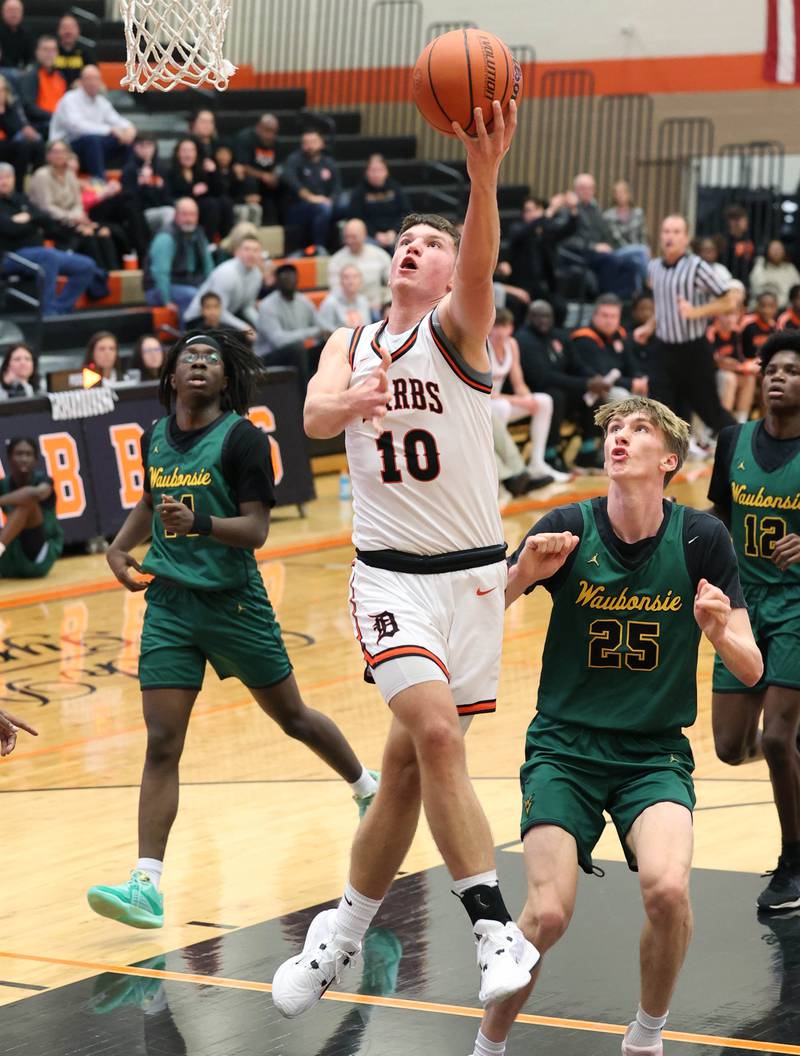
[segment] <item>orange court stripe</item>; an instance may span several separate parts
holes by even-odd
[[[194,974],[17,953],[0,949],[0,957],[38,963],[59,965],[115,974],[197,984],[267,993],[272,993],[272,983]],[[484,1013],[481,1008],[444,1004],[407,999],[328,991],[322,999],[339,1002],[481,1019]],[[692,1044],[800,1056],[800,1045],[795,1045],[665,1030],[663,1034],[664,1039]],[[517,1022],[554,1028],[623,1035],[627,1029],[625,1025],[537,1015],[522,1013],[517,1018]]]

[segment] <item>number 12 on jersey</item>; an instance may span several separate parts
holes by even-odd
[[[412,429],[405,433],[402,440],[403,453],[407,471],[413,479],[423,482],[430,482],[440,474],[439,454],[434,436],[424,429]],[[394,442],[394,434],[390,431],[385,431],[377,438],[376,443],[382,462],[381,478],[383,483],[388,484],[402,483],[403,478],[401,469],[398,465]]]

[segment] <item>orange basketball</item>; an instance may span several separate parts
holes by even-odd
[[[454,135],[450,122],[457,121],[468,134],[475,136],[474,111],[479,105],[482,109],[488,129],[492,127],[492,101],[497,98],[506,114],[511,99],[518,99],[521,94],[522,78],[520,66],[505,43],[491,33],[477,29],[463,29],[442,34],[426,46],[416,63],[413,72],[413,99],[421,114],[432,127],[445,134]]]

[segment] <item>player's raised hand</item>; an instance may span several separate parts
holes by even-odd
[[[701,579],[698,584],[696,595],[694,601],[694,615],[697,623],[703,633],[713,642],[718,635],[727,627],[731,614],[731,606],[729,598],[717,587],[711,584],[705,579]]]
[[[116,578],[128,591],[135,592],[145,590],[149,584],[149,580],[140,580],[133,577],[130,572],[131,568],[140,573],[145,574],[141,566],[130,553],[112,547],[106,553],[106,560]]]
[[[782,572],[791,566],[800,562],[800,535],[794,534],[787,534],[776,543],[772,551],[771,560]]]
[[[0,710],[0,757],[10,755],[16,745],[17,735],[20,728],[33,736],[38,736],[38,731],[30,725],[6,712]]]
[[[526,584],[543,581],[556,573],[563,565],[580,541],[578,536],[568,531],[554,533],[541,533],[528,536],[517,562],[518,574]]]
[[[458,122],[452,122],[453,132],[465,146],[467,157],[467,166],[470,179],[474,180],[485,174],[495,176],[500,163],[510,147],[517,124],[517,111],[516,102],[512,99],[508,105],[508,112],[504,116],[501,104],[498,100],[494,100],[492,106],[493,115],[491,132],[487,130],[482,108],[475,108],[474,113],[476,132],[475,136],[469,136]]]
[[[361,383],[351,390],[352,408],[355,416],[364,420],[370,420],[378,436],[382,431],[382,420],[388,410],[390,399],[390,390],[388,372],[391,365],[391,357],[386,350],[381,349],[381,361]]]
[[[165,493],[162,497],[161,502],[157,504],[156,509],[160,516],[165,531],[179,535],[188,535],[194,528],[194,511],[183,503],[176,500],[170,495]]]

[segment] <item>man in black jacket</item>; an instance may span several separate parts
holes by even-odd
[[[611,394],[625,399],[629,394],[647,396],[647,380],[626,346],[626,333],[621,324],[622,302],[613,294],[604,294],[597,299],[589,325],[577,329],[569,336],[576,359],[586,373],[602,376],[608,380],[615,373],[610,383],[614,388],[625,391]]]
[[[23,24],[24,10],[21,0],[3,0],[0,10],[0,65],[13,70],[23,70],[34,60],[34,39],[28,28]]]
[[[571,192],[553,196],[549,203],[544,199],[529,197],[523,202],[521,219],[511,224],[503,261],[499,267],[500,275],[526,290],[532,298],[545,298],[551,301],[556,289],[554,254],[558,243],[574,235],[578,226],[577,197]]]
[[[94,49],[90,46],[80,41],[80,27],[77,18],[71,14],[64,14],[59,21],[57,30],[58,52],[55,65],[62,74],[69,87],[78,79],[84,66],[93,65],[97,62]]]
[[[58,223],[33,205],[25,195],[14,190],[14,168],[9,164],[0,162],[0,257],[11,251],[37,265],[43,274],[41,295],[42,315],[47,316],[65,314],[72,311],[77,300],[100,272],[94,261],[83,255],[43,247],[44,237],[55,232]],[[1,267],[5,274],[30,274],[25,266],[5,258]],[[56,292],[56,283],[59,275],[67,276],[67,282],[60,294]]]
[[[58,52],[56,37],[44,35],[36,43],[36,61],[32,67],[22,75],[19,84],[19,92],[27,117],[35,129],[46,141],[49,137],[49,127],[55,107],[67,89],[66,81],[55,65]]]
[[[574,420],[583,439],[582,448],[575,461],[576,469],[596,468],[597,432],[587,400],[596,400],[606,397],[610,387],[603,377],[593,373],[577,360],[570,344],[554,328],[554,313],[550,304],[542,299],[531,303],[526,324],[516,332],[525,382],[532,391],[549,393],[553,400],[553,413],[545,458],[548,463],[563,472],[566,467],[559,449],[562,422],[567,418]]]
[[[319,131],[309,130],[302,134],[300,148],[288,156],[282,174],[282,180],[290,195],[286,211],[286,224],[301,228],[303,244],[310,242],[316,245],[325,246],[328,240],[334,203],[341,190],[341,177],[335,160],[325,152],[325,142]]]

